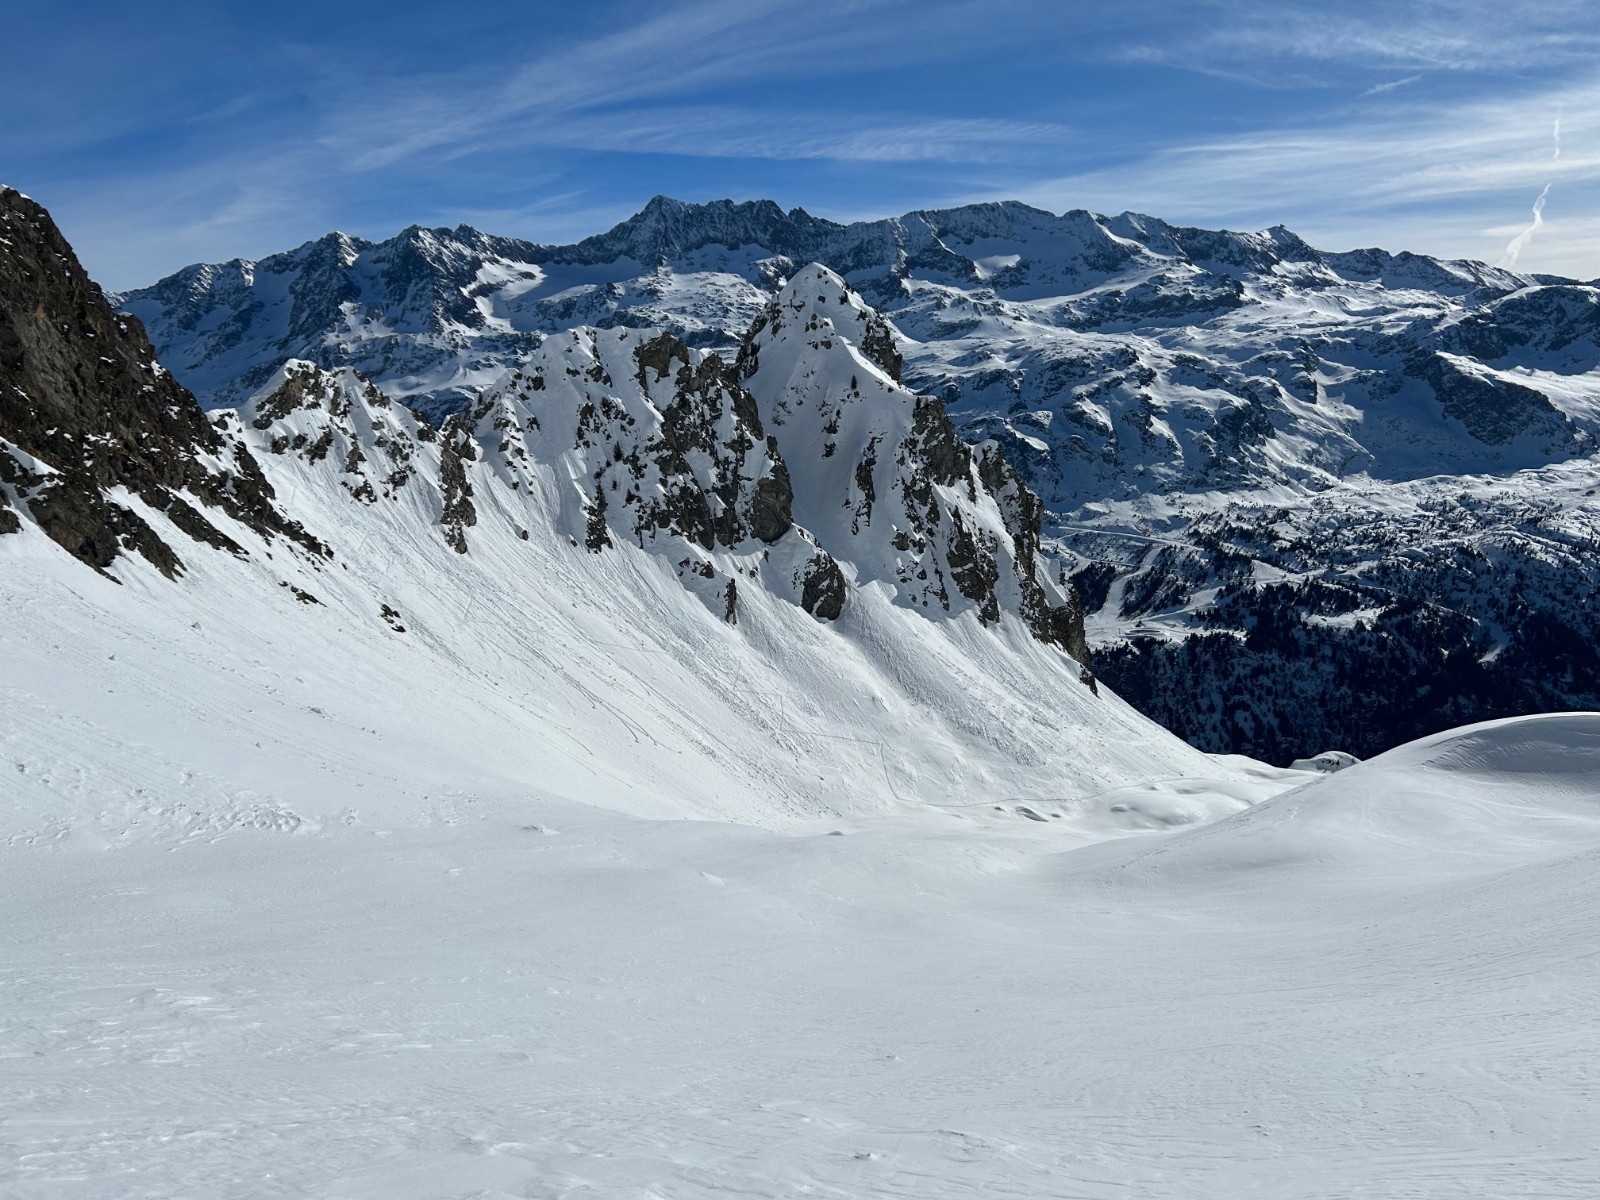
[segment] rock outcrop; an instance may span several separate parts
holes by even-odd
[[[944,614],[971,608],[985,625],[1011,614],[1042,640],[1060,645],[1088,666],[1081,607],[1069,589],[1049,580],[1038,559],[1042,507],[992,442],[971,448],[960,437],[939,399],[914,393],[898,380],[902,361],[892,326],[836,273],[818,263],[802,268],[771,302],[741,343],[737,375],[753,395],[795,482],[795,516],[834,556],[855,566],[857,584],[874,580],[891,586],[902,604]]]
[[[189,539],[236,554],[246,552],[228,529],[241,525],[266,539],[287,538],[309,552],[321,553],[320,543],[280,510],[271,486],[244,445],[212,425],[190,394],[160,366],[137,318],[113,311],[43,207],[12,189],[0,189],[0,483],[9,495],[0,510],[0,533],[21,529],[21,513],[77,558],[103,572],[124,552],[135,552],[170,577],[184,570],[180,551],[157,526],[157,514]]]

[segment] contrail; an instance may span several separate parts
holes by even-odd
[[[1543,223],[1543,213],[1552,184],[1547,182],[1532,206],[1532,222],[1528,227],[1510,241],[1498,266],[1507,269],[1514,268],[1519,255]]]
[[[1509,242],[1498,265],[1505,269],[1514,268],[1520,254],[1543,223],[1543,212],[1553,185],[1553,180],[1546,183],[1532,206],[1532,223]],[[1561,153],[1561,138],[1562,112],[1558,110],[1552,129],[1553,147],[1552,162],[1559,161]]]

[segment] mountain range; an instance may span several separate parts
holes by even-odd
[[[436,423],[457,418],[572,330],[668,330],[687,347],[735,360],[749,330],[808,262],[829,268],[882,320],[874,354],[914,393],[938,400],[964,442],[997,450],[1041,504],[1040,575],[1079,594],[1100,674],[1148,713],[1199,747],[1285,761],[1335,747],[1362,755],[1467,720],[1600,703],[1597,617],[1586,601],[1600,553],[1593,499],[1600,420],[1600,292],[1592,284],[1404,253],[1319,251],[1282,227],[1251,235],[1180,227],[1137,214],[1047,213],[1015,203],[987,204],[842,225],[768,202],[688,204],[660,197],[610,231],[569,246],[540,245],[459,229],[411,228],[380,244],[336,234],[259,261],[195,266],[112,300],[147,326],[162,361],[208,406],[243,404],[292,360],[354,372]]]

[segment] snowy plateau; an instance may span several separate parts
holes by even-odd
[[[1417,349],[1413,376],[1371,360],[1363,405],[1395,379],[1381,433],[1365,426],[1352,375],[1340,399],[1246,388],[1244,373],[1178,393],[1183,322],[1092,333],[1032,318],[1073,282],[990,230],[963,240],[978,280],[920,283],[939,247],[849,234],[901,266],[902,311],[860,260],[818,246],[779,264],[730,226],[689,272],[644,245],[528,252],[476,235],[468,285],[424,261],[391,296],[379,257],[444,239],[416,230],[384,248],[330,240],[328,274],[233,263],[107,303],[39,204],[0,189],[0,1195],[18,1200],[692,1200],[711,1197],[1444,1198],[1600,1196],[1600,712],[1551,712],[1454,726],[1355,762],[1338,745],[1300,744],[1301,770],[1195,747],[1120,699],[1089,644],[1112,615],[1089,586],[1107,564],[1119,606],[1154,575],[1197,583],[1161,556],[1223,565],[1145,622],[1176,653],[1207,635],[1197,597],[1233,578],[1203,525],[1275,497],[1247,573],[1258,586],[1368,588],[1304,627],[1366,637],[1431,538],[1517,566],[1547,562],[1551,597],[1578,609],[1593,453],[1579,334],[1524,375],[1485,350]],[[1578,309],[1589,288],[1372,255],[1323,287],[1329,323],[1367,348],[1427,341],[1552,289]],[[1170,373],[1049,400],[1104,408],[1108,428],[1073,475],[1075,443],[984,395],[1045,385],[1021,357],[1123,352]],[[1135,244],[1130,224],[1000,207],[990,217]],[[1113,463],[1141,394],[1170,451]],[[1237,355],[1294,312],[1249,296]],[[1398,333],[1376,309],[1383,288],[1438,309]],[[1283,545],[1352,555],[1344,568],[1271,565]],[[1212,287],[1147,225],[1150,263]],[[1470,664],[1522,654],[1514,613]],[[1362,431],[1360,473],[1314,454]],[[1084,549],[1096,538],[1145,549],[1127,561]],[[968,334],[924,333],[967,305]],[[657,227],[688,211],[654,204]]]

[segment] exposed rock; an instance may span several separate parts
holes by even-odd
[[[950,513],[951,532],[946,556],[953,579],[962,595],[977,603],[980,619],[986,623],[995,623],[1001,618],[995,587],[999,580],[999,568],[996,558],[997,546],[993,539],[975,534],[968,528],[959,511]]]
[[[158,365],[138,319],[113,312],[43,208],[12,189],[0,189],[0,438],[50,469],[28,483],[25,505],[41,530],[81,560],[103,572],[124,551],[136,552],[167,576],[182,572],[182,560],[138,511],[108,493],[123,487],[149,509],[167,514],[174,526],[194,540],[237,554],[244,550],[193,505],[194,500],[270,540],[282,536],[320,556],[323,546],[276,507],[274,494],[247,451],[208,422],[191,395]]]
[[[840,568],[830,555],[822,554],[813,559],[806,567],[802,580],[801,606],[809,613],[821,619],[830,621],[837,620],[842,613],[848,588],[847,582]]]
[[[777,455],[775,442],[769,441],[769,452],[774,460],[771,473],[756,481],[750,516],[751,533],[765,543],[777,542],[793,525],[792,510],[793,494],[787,468]]]
[[[861,333],[860,349],[864,355],[883,369],[895,383],[902,382],[903,358],[896,345],[889,323],[876,313],[867,321]]]
[[[605,516],[607,504],[605,490],[597,486],[593,500],[589,508],[586,528],[585,545],[592,552],[598,552],[613,545]]]
[[[440,523],[446,540],[457,553],[465,554],[469,551],[464,530],[476,524],[477,515],[471,499],[473,488],[462,467],[463,449],[452,436],[440,440],[440,479],[443,501]]]
[[[1444,415],[1460,422],[1473,436],[1488,446],[1501,446],[1518,437],[1532,434],[1550,445],[1552,451],[1560,448],[1575,454],[1580,446],[1570,420],[1552,405],[1542,392],[1468,369],[1444,354],[1418,354],[1407,362],[1407,370],[1428,382]]]

